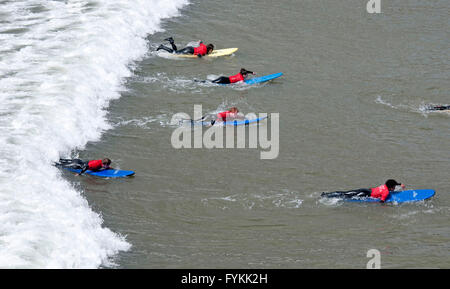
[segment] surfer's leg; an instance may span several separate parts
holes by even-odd
[[[173,37],[170,37],[163,40],[170,42],[169,43],[171,44],[173,51],[177,52],[176,51],[178,50],[176,45],[175,45]]]
[[[71,167],[78,164],[79,162],[83,162],[81,160],[77,159],[60,159],[59,161],[59,165],[66,167]]]
[[[64,159],[60,158],[58,162],[54,162],[55,167],[56,166],[60,166],[63,167],[67,164],[73,161],[71,160],[73,159]]]
[[[85,162],[79,159],[74,159],[69,163],[65,163],[64,165],[65,167],[69,167],[75,169],[83,169],[88,166],[87,162]]]
[[[167,41],[171,43],[172,42],[174,42],[173,37],[169,37],[163,40]]]
[[[172,48],[176,53],[178,49],[177,48],[177,47],[173,41],[169,44],[171,44]]]
[[[360,188],[362,189],[355,190],[348,194],[349,197],[370,197],[371,193],[371,190],[367,188]]]
[[[450,110],[450,106],[435,106],[430,109],[432,110]]]
[[[321,197],[334,198],[340,198],[344,196],[346,192],[342,191],[334,191],[336,192],[332,192],[324,193],[326,192],[321,193]]]
[[[163,45],[161,45],[155,50],[157,51],[161,50],[161,49],[166,51],[170,53],[172,53],[175,51]]]
[[[222,76],[212,81],[213,83],[224,84],[230,84],[230,82],[229,77],[226,77]]]
[[[328,193],[322,193],[321,195],[322,197],[335,198],[344,198],[363,197],[367,197],[371,195],[371,191],[370,189],[362,188],[360,189],[353,190],[347,191],[339,191]]]

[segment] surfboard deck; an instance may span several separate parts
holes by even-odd
[[[237,120],[224,122],[217,122],[213,125],[216,126],[224,126],[229,125],[233,126],[248,125],[253,123],[257,123],[263,120],[269,118],[266,116],[254,119]],[[211,122],[209,121],[196,121],[198,122],[193,122],[192,125],[197,126],[211,126]]]
[[[104,170],[94,171],[88,170],[84,173],[91,175],[106,178],[115,178],[126,177],[134,175],[135,173],[134,171],[124,170],[106,169],[108,170]],[[80,173],[82,169],[64,168],[65,169],[75,173]]]
[[[252,78],[250,79],[244,80],[245,83],[250,85],[260,83],[266,82],[277,78],[282,76],[284,74],[281,72],[279,73],[277,73],[263,76],[259,77]]]
[[[223,49],[213,50],[213,52],[202,57],[211,58],[219,57],[224,56],[228,56],[234,53],[239,49],[237,48],[225,48],[227,49]],[[174,57],[179,58],[198,58],[198,56],[189,54],[188,55],[184,54],[174,54],[166,53]]]
[[[277,78],[282,76],[284,74],[281,72],[279,73],[277,73],[253,78],[244,80],[244,83],[250,85],[266,82]],[[230,85],[234,85],[232,84],[230,84],[218,83],[218,85],[226,86]],[[207,82],[205,81],[197,81],[200,82]]]
[[[385,202],[388,203],[396,203],[415,202],[422,201],[430,198],[435,195],[435,190],[406,190],[404,191],[399,191],[391,192],[389,196]],[[367,202],[371,203],[375,202],[379,203],[381,201],[376,198],[367,197],[365,198],[356,198],[344,199],[344,201],[349,202]]]

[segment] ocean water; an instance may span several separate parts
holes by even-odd
[[[445,0],[427,1],[382,1],[381,14],[367,14],[365,1],[295,0],[267,1],[116,1],[0,1],[0,30],[0,268],[366,268],[367,251],[374,248],[381,252],[381,268],[450,268],[450,228],[449,166],[450,133],[449,114],[425,112],[425,107],[432,104],[450,104],[449,2]],[[174,149],[170,139],[177,126],[171,118],[179,112],[193,115],[194,105],[202,105],[203,113],[213,114],[231,106],[238,106],[242,113],[279,113],[279,154],[275,159],[261,160],[260,153],[265,149]],[[320,192],[378,186],[393,177],[411,189],[435,189],[437,196],[425,202],[397,205],[353,204],[319,199]],[[77,177],[51,166],[53,161],[68,156],[85,159],[112,158],[114,168],[135,170],[136,177],[108,180],[85,176]],[[220,48],[239,47],[235,55],[214,59],[175,59],[162,56],[154,50],[170,35],[180,48],[200,40]],[[194,81],[236,74],[242,66],[261,75],[283,72],[284,76],[272,82],[251,87],[238,85],[223,87]],[[261,128],[272,127],[266,121]]]
[[[176,16],[179,10],[187,1],[154,1],[61,1],[0,1],[0,8],[0,234],[0,268],[96,268],[101,265],[115,266],[114,257],[118,252],[129,250],[131,245],[121,232],[116,232],[105,226],[100,211],[95,212],[84,195],[84,188],[66,180],[52,164],[57,158],[76,154],[76,149],[83,149],[88,141],[98,141],[103,131],[112,128],[106,118],[106,109],[111,100],[119,98],[124,78],[131,76],[133,67],[148,51],[145,36],[160,30],[161,19]]]

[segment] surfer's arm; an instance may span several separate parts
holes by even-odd
[[[81,172],[76,175],[80,175],[86,172],[89,168],[88,162],[87,162],[83,164],[81,168]]]
[[[390,194],[389,190],[387,194],[382,194],[380,198],[380,202],[383,203],[384,203],[387,198],[388,198]]]
[[[82,168],[81,172],[76,175],[81,175],[88,170],[88,166],[86,166]]]

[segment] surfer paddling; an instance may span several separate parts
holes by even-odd
[[[385,184],[374,188],[363,188],[354,190],[346,191],[338,191],[334,192],[326,193],[325,192],[321,194],[322,197],[335,198],[359,198],[370,197],[379,199],[383,204],[388,197],[391,191],[395,190],[396,186],[401,186],[404,190],[405,185],[396,181],[392,179],[388,179]]]
[[[212,81],[213,83],[224,84],[229,84],[234,83],[241,82],[245,80],[249,74],[255,75],[256,73],[253,72],[245,69],[246,68],[241,68],[240,72],[238,74],[231,76],[228,77],[222,76]]]
[[[211,53],[214,49],[214,45],[212,44],[205,45],[200,39],[199,42],[199,46],[197,47],[188,46],[179,50],[178,49],[174,42],[173,38],[170,37],[163,40],[169,41],[170,45],[171,43],[172,48],[170,48],[161,44],[155,51],[164,50],[170,53],[180,54],[197,55],[199,58],[206,55]]]
[[[104,169],[111,169],[110,167],[111,161],[108,157],[103,159],[86,161],[83,161],[79,159],[61,159],[58,161],[60,162],[55,164],[55,165],[67,168],[77,169],[81,169],[81,172],[76,174],[76,175],[80,175],[87,171],[87,170],[96,171]]]
[[[441,105],[437,106],[429,107],[428,110],[435,111],[450,111],[450,105],[445,106]]]
[[[244,116],[242,116],[237,108],[238,107],[231,107],[229,110],[221,112],[216,115],[216,120],[212,120],[210,125],[215,125],[213,124],[223,122],[230,121],[236,119],[244,119]]]

